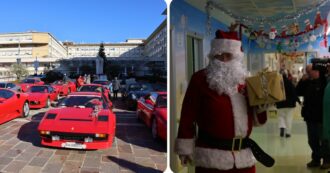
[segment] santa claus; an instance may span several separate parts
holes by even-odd
[[[216,37],[211,44],[211,50],[209,55],[210,61],[209,65],[204,69],[197,72],[193,75],[189,84],[183,103],[178,134],[175,144],[175,151],[179,156],[183,165],[189,162],[194,163],[196,173],[220,173],[224,172],[229,173],[255,173],[255,167],[256,159],[268,167],[274,165],[274,160],[269,156],[249,137],[254,123],[262,124],[266,122],[266,115],[264,109],[255,109],[248,106],[245,89],[245,78],[247,73],[242,64],[243,53],[241,51],[241,43],[237,36],[237,32],[224,32],[219,29],[216,33]]]

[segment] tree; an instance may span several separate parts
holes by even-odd
[[[98,54],[98,58],[99,57],[103,59],[103,73],[106,74],[107,74],[107,68],[106,68],[108,63],[107,60],[106,55],[104,51],[105,50],[104,48],[104,44],[102,43],[101,42]]]
[[[11,72],[15,74],[16,74],[17,78],[18,79],[19,79],[20,81],[21,77],[28,75],[28,70],[21,64],[13,64],[11,67]]]

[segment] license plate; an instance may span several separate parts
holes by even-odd
[[[63,143],[60,145],[64,148],[80,149],[84,149],[87,147],[85,146],[87,145],[73,142],[66,142],[64,143]]]

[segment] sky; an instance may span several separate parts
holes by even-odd
[[[147,38],[162,22],[167,17],[161,13],[166,9],[166,4],[164,0],[6,0],[0,2],[0,33],[25,32],[31,30],[41,32],[50,32],[58,41],[72,41],[78,43],[122,42],[129,38]]]

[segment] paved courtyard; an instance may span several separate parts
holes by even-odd
[[[126,111],[124,106],[121,101],[114,101],[116,117],[117,117],[116,138],[112,147],[104,150],[93,150],[91,151],[53,148],[45,147],[40,145],[40,138],[37,131],[38,124],[47,109],[31,110],[29,118],[18,118],[9,122],[0,125],[0,172],[11,172],[34,173],[42,172],[47,173],[56,173],[60,172],[67,173],[74,173],[78,172],[83,173],[128,173],[132,172],[145,173],[150,173],[163,172],[166,167],[166,143],[161,141],[156,141],[152,139],[150,129],[136,119],[134,111]]]

